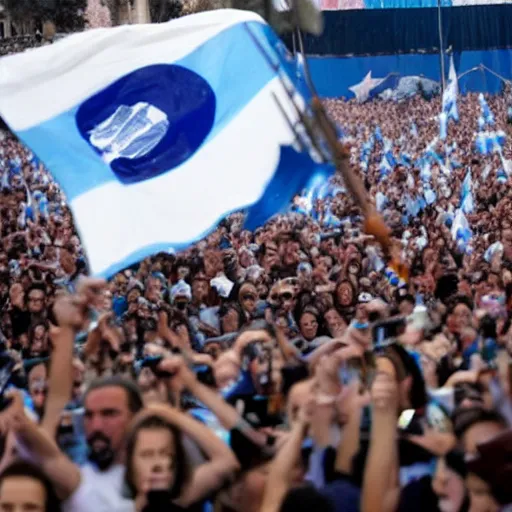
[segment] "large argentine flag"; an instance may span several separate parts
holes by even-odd
[[[254,205],[249,215],[262,221],[282,208],[305,183],[316,168],[309,155],[296,153],[290,147],[296,137],[277,106],[274,95],[278,96],[293,122],[296,116],[275,69],[279,62],[292,84],[297,80],[295,64],[276,35],[262,19],[252,12],[224,10],[189,16],[166,24],[125,26],[87,31],[34,51],[0,59],[0,115],[49,168],[66,193],[87,252],[91,273],[108,276],[148,255],[171,247],[179,249],[206,235],[227,213]]]

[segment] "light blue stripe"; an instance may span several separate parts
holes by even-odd
[[[275,48],[280,41],[268,26],[257,22],[251,22],[246,24],[239,24],[225,30],[183,58],[172,63],[191,69],[206,79],[215,92],[217,101],[215,122],[211,132],[204,144],[212,140],[263,87],[274,78],[275,74],[258,47],[254,43],[248,32],[248,28],[262,41],[268,40]],[[76,125],[75,117],[79,104],[66,112],[35,127],[16,133],[46,165],[64,191],[69,201],[101,185],[117,179],[110,168],[81,136]],[[81,79],[78,73],[76,79]]]

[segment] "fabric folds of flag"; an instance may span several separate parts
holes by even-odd
[[[470,247],[472,236],[472,231],[466,218],[463,211],[459,208],[455,213],[451,228],[451,232],[453,240],[456,241],[458,248],[466,253]]]
[[[443,93],[442,102],[442,110],[447,116],[447,122],[451,119],[457,123],[459,119],[457,104],[458,94],[458,81],[453,58],[453,54],[450,58],[450,64],[448,82]]]
[[[283,85],[282,75],[290,88],[297,90],[298,78],[296,63],[274,32],[259,16],[249,11],[217,10],[181,18],[164,24],[134,25],[92,30],[72,35],[50,46],[0,59],[0,115],[25,144],[45,163],[66,194],[87,253],[91,273],[107,277],[153,253],[164,250],[184,248],[211,232],[223,216],[247,208],[250,218],[263,222],[285,206],[319,168],[306,149],[300,153],[292,149],[296,136],[289,123],[296,124],[299,118]],[[310,99],[296,91],[295,100],[302,106]],[[288,116],[288,121],[276,102],[276,97]]]
[[[492,127],[495,123],[494,115],[490,109],[485,99],[484,94],[480,93],[478,98],[481,109],[481,122],[479,118],[479,128],[481,124],[482,129],[488,125]]]

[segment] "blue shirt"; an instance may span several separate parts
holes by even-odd
[[[476,338],[474,342],[463,351],[463,355],[464,365],[466,368],[470,368],[471,360],[471,356],[480,352],[483,360],[487,362],[492,361],[496,357],[497,349],[497,345],[496,341],[492,338],[488,338],[483,341],[483,346],[481,352],[479,349],[480,342],[480,338]]]

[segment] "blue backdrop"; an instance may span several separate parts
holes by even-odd
[[[405,55],[358,57],[347,58],[343,57],[309,57],[308,60],[316,87],[320,95],[327,97],[354,97],[348,88],[359,82],[371,71],[373,78],[383,78],[392,72],[396,72],[403,76],[417,75],[440,81],[440,60],[438,54],[411,54]],[[456,54],[454,60],[459,75],[482,64],[508,79],[512,79],[512,50],[489,50],[487,51],[468,51]],[[459,82],[461,92],[471,91],[496,93],[502,90],[503,82],[487,71],[478,70],[463,76]],[[446,73],[449,68],[448,58],[446,58],[445,65]]]
[[[438,9],[430,6],[438,0],[365,0],[363,9],[324,11],[325,29],[321,37],[305,36],[304,43],[306,53],[311,56],[309,60],[313,76],[320,94],[330,97],[353,97],[348,88],[358,83],[371,71],[373,78],[383,78],[392,73],[397,73],[401,76],[423,76],[441,82],[440,71]],[[458,75],[482,65],[507,79],[512,79],[512,3],[479,5],[451,6],[451,0],[442,0],[441,17],[442,21],[443,49],[452,51]],[[503,82],[487,71],[478,71],[462,76],[460,90],[497,93],[503,88]],[[447,74],[449,67],[448,56],[444,66]],[[397,8],[406,6],[414,8]],[[387,8],[377,8],[383,5]]]

